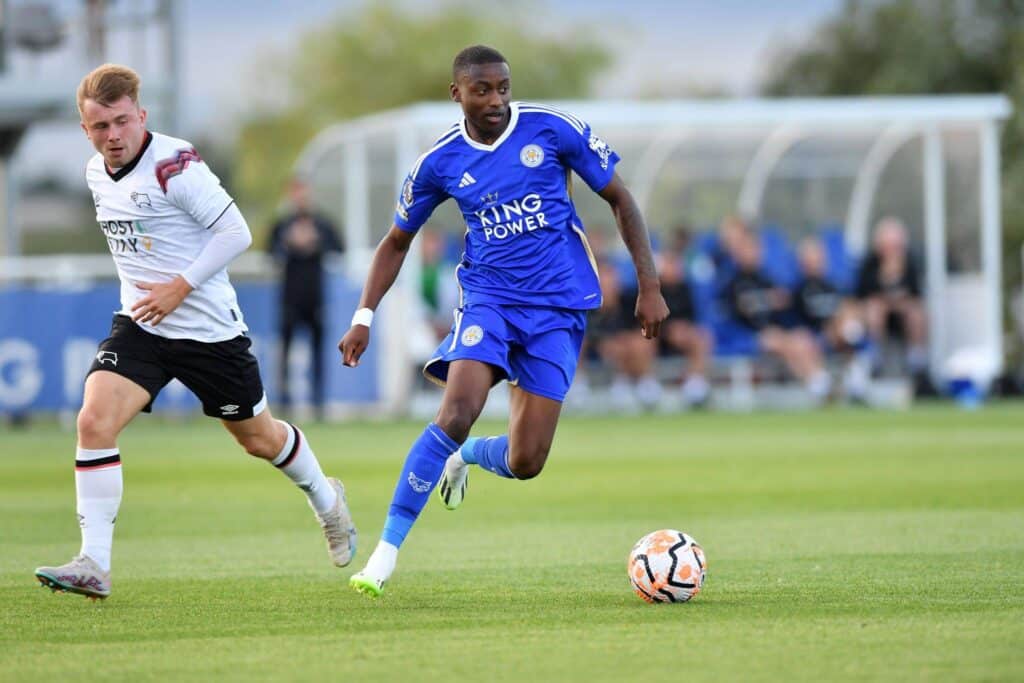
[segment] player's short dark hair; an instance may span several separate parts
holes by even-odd
[[[454,59],[452,69],[453,80],[457,80],[460,73],[466,70],[472,66],[478,65],[498,63],[507,63],[507,61],[501,53],[495,49],[484,45],[474,45],[464,49],[458,53]]]

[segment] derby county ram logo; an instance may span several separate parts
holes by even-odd
[[[589,138],[588,145],[591,150],[599,156],[602,169],[607,170],[612,151],[604,141],[595,135],[592,134]]]
[[[544,153],[542,148],[535,144],[528,144],[521,149],[520,156],[521,163],[528,168],[534,168],[540,165],[543,161],[544,157]]]
[[[142,208],[144,207],[152,209],[153,208],[148,194],[144,193],[132,192],[129,197],[138,208]]]
[[[97,353],[96,358],[97,363],[101,365],[108,363],[116,367],[118,364],[118,354],[115,352],[102,350]]]

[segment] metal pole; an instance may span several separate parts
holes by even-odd
[[[862,162],[854,182],[846,218],[845,241],[850,252],[859,256],[867,250],[871,213],[881,176],[890,160],[905,142],[918,134],[918,130],[913,126],[905,123],[895,123],[886,128],[873,142]]]
[[[12,194],[10,184],[11,173],[10,168],[11,158],[3,155],[0,159],[0,238],[0,256],[15,256],[19,253],[18,244],[18,238],[13,219]]]
[[[7,69],[7,40],[8,32],[6,28],[8,17],[8,5],[7,0],[0,0],[0,74],[5,73]]]
[[[106,52],[105,48],[106,28],[106,0],[86,0],[87,48],[87,58],[91,64],[98,64],[104,61]]]
[[[180,39],[182,22],[181,2],[173,0],[161,0],[158,10],[158,16],[163,20],[166,79],[161,97],[162,101],[162,127],[173,135],[183,134],[179,127],[180,121],[180,109],[178,105],[181,95],[181,52],[183,45]]]
[[[999,167],[1000,157],[997,125],[995,121],[987,120],[979,128],[980,159],[980,213],[982,269],[985,285],[986,306],[988,310],[989,338],[993,355],[997,365],[997,372],[1001,372],[1004,364],[1002,322],[1001,240]]]
[[[946,347],[945,305],[946,265],[946,225],[945,169],[941,133],[937,126],[931,124],[925,133],[923,157],[926,270],[930,368],[933,378],[937,377],[943,361],[949,353]]]
[[[784,124],[775,128],[765,137],[748,166],[737,201],[737,208],[741,216],[748,220],[755,220],[761,217],[761,206],[764,193],[773,170],[785,155],[805,135],[796,124]]]
[[[369,168],[365,138],[353,138],[342,148],[344,171],[344,184],[343,188],[345,229],[347,238],[347,272],[356,277],[362,277],[367,267],[368,260],[363,261],[370,248],[370,220],[368,175]]]

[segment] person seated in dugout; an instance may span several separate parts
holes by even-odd
[[[680,393],[684,405],[693,406],[705,404],[710,397],[710,386],[706,377],[708,362],[712,347],[712,340],[709,331],[696,322],[692,293],[686,279],[684,255],[687,241],[677,231],[668,250],[658,256],[658,270],[661,283],[662,294],[669,308],[669,316],[662,324],[660,339],[662,352],[681,354],[687,361],[681,381]]]
[[[892,331],[900,333],[906,344],[906,361],[908,369],[916,376],[921,376],[927,368],[928,357],[926,344],[927,324],[919,270],[911,254],[906,227],[898,218],[886,217],[879,221],[874,234],[872,250],[861,265],[855,294],[862,305],[869,333],[873,342],[883,346]]]
[[[728,214],[722,220],[718,228],[717,243],[712,255],[716,267],[729,269],[735,266],[735,260],[733,254],[743,247],[741,243],[755,233],[738,214]]]
[[[640,334],[634,311],[635,293],[624,289],[615,266],[605,259],[598,258],[598,271],[602,297],[602,306],[590,312],[588,322],[583,353],[593,352],[614,373],[610,391],[612,402],[616,407],[626,410],[639,406],[644,409],[652,409],[661,398],[661,387],[654,373],[657,346],[650,343]]]
[[[762,272],[763,257],[760,243],[756,237],[747,233],[733,242],[731,256],[737,266],[737,271],[725,288],[725,297],[734,317],[741,323],[755,333],[759,349],[780,358],[791,373],[802,382],[814,399],[820,401],[826,399],[831,389],[830,377],[824,366],[823,354],[813,335],[805,328],[786,329],[786,318],[791,306],[791,297],[788,291],[770,281]]]
[[[793,306],[797,326],[808,331],[817,339],[824,350],[843,354],[848,357],[844,378],[844,390],[848,397],[858,400],[864,399],[870,372],[870,350],[866,327],[857,303],[842,293],[826,276],[827,259],[822,243],[816,237],[807,237],[799,243],[798,252],[801,279],[793,294]]]

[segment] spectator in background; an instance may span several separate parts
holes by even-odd
[[[862,303],[869,333],[875,343],[884,344],[890,330],[900,331],[906,344],[906,360],[909,371],[920,379],[925,375],[928,360],[926,344],[927,326],[919,272],[910,252],[906,228],[900,220],[887,216],[877,223],[871,253],[867,256],[860,269],[856,291],[857,297]]]
[[[709,399],[710,387],[706,377],[708,361],[712,346],[711,336],[707,330],[697,324],[691,290],[686,280],[685,258],[689,243],[689,232],[684,226],[674,230],[666,249],[659,257],[659,274],[663,296],[669,308],[669,316],[662,324],[662,349],[678,353],[686,358],[687,363],[681,383],[681,393],[684,404],[690,406],[702,405]]]
[[[289,211],[278,220],[271,229],[268,250],[282,269],[279,318],[280,334],[279,378],[282,404],[288,407],[291,403],[288,359],[293,336],[297,329],[304,327],[308,330],[311,339],[313,374],[312,382],[314,410],[322,411],[324,396],[324,380],[322,347],[324,298],[324,257],[331,252],[341,254],[345,248],[331,220],[314,210],[311,201],[311,189],[303,178],[293,178],[288,186]]]
[[[743,249],[743,243],[754,234],[746,222],[738,214],[729,214],[724,217],[719,225],[717,246],[713,256],[716,267],[730,269],[736,265],[734,255]]]
[[[725,288],[726,297],[736,319],[755,333],[761,349],[782,359],[789,371],[801,381],[815,400],[822,401],[827,398],[831,388],[831,380],[825,368],[822,353],[813,336],[805,328],[786,329],[786,315],[791,307],[790,293],[771,282],[762,272],[762,256],[761,245],[756,237],[747,233],[737,238],[732,245],[731,259],[736,263],[737,271]]]
[[[826,278],[826,255],[823,245],[817,238],[809,237],[801,241],[798,248],[801,279],[794,293],[794,308],[799,326],[804,328],[816,337],[825,348],[850,356],[844,379],[844,390],[849,397],[855,400],[864,400],[870,373],[870,361],[867,331],[856,303],[848,298]]]
[[[585,340],[585,345],[596,352],[601,361],[612,370],[614,376],[610,390],[612,405],[622,410],[631,410],[638,405],[644,409],[653,409],[661,398],[661,387],[653,371],[658,347],[636,333],[638,323],[634,314],[635,293],[623,288],[616,267],[607,260],[602,258],[597,261],[602,298],[602,306],[590,312]]]

